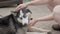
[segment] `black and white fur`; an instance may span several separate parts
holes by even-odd
[[[7,16],[0,18],[0,34],[16,34],[18,28],[22,28],[26,26],[29,22],[30,20],[31,11],[28,9],[21,9],[23,10],[15,11],[11,11],[11,14]]]

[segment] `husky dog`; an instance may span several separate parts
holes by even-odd
[[[21,29],[27,25],[29,23],[31,14],[32,14],[30,10],[28,9],[21,9],[23,10],[15,11],[11,11],[11,14],[7,16],[0,18],[0,34],[16,34],[17,31],[18,33],[18,29],[21,28]]]
[[[4,17],[0,18],[0,34],[26,34],[26,32],[27,30],[35,32],[48,32],[49,34],[49,30],[41,29],[42,28],[31,27],[30,29],[26,29],[28,28],[24,26],[28,25],[31,19],[31,16],[32,12],[28,9],[25,8],[17,11],[11,11],[11,14]]]
[[[28,27],[24,27],[29,24],[30,20],[32,19],[31,16],[32,12],[28,9],[24,8],[24,9],[17,11],[13,13],[12,13],[15,17],[14,21],[15,19],[17,23],[16,25],[15,23],[17,32],[19,34],[26,34],[27,31],[34,32],[38,32],[42,33],[51,34],[51,31],[50,30],[46,30],[41,28],[32,27],[28,29],[26,28]],[[21,32],[22,29],[22,33]],[[18,13],[17,14],[17,12],[18,12]],[[17,27],[17,25],[18,25],[18,26]]]

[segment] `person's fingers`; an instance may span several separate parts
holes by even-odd
[[[29,24],[30,25],[32,26],[34,22],[34,20],[31,20]]]
[[[26,8],[27,6],[27,4],[19,4],[21,5],[17,6],[15,10],[18,11],[20,9]]]
[[[21,7],[22,6],[17,6],[15,10],[18,11]]]

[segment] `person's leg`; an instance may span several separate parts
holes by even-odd
[[[36,32],[48,34],[52,34],[51,30],[49,30],[41,28],[35,27],[34,26],[32,27],[28,29],[27,28],[27,32]]]
[[[35,27],[34,26],[30,28],[29,27],[28,32],[50,32],[52,30],[49,30],[41,28]]]
[[[60,5],[57,5],[53,10],[53,16],[54,18],[57,23],[58,24],[55,24],[51,27],[55,30],[56,30],[60,31]]]

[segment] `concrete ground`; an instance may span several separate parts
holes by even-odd
[[[45,6],[41,6],[43,5],[39,6],[31,6],[27,7],[32,11],[32,17],[35,18],[42,17],[50,14],[52,12]],[[60,31],[56,31],[51,28],[52,25],[57,23],[54,21],[41,21],[37,23],[36,22],[35,27],[46,29],[51,30],[52,30],[52,33],[55,34],[60,34]],[[11,12],[9,11],[12,11],[16,8],[14,7],[7,7],[3,8],[0,8],[0,15],[5,16],[10,14]],[[28,32],[28,34],[41,34],[43,33],[39,33],[33,32],[35,33],[31,32]]]

